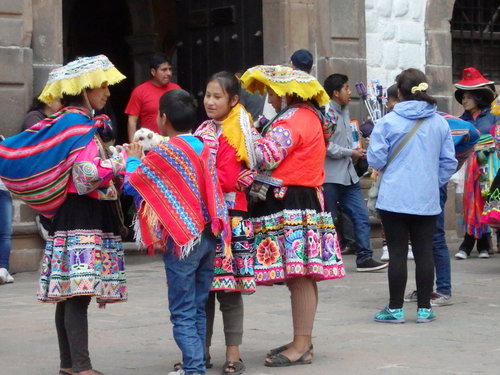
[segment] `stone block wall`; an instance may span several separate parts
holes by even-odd
[[[427,0],[365,0],[366,33],[366,47],[367,75],[368,81],[377,80],[384,85],[391,85],[400,71],[411,67],[425,71],[425,55],[426,51],[425,30],[425,12]]]
[[[62,4],[62,0],[32,0],[33,12],[36,16],[33,19],[33,36],[32,40],[33,58],[33,96],[41,92],[47,80],[50,70],[61,65],[63,61],[63,45]]]
[[[438,108],[443,111],[457,115],[461,114],[460,109],[453,97],[454,90],[452,76],[452,36],[450,30],[450,21],[452,16],[455,0],[427,0],[425,26],[427,48],[425,57],[426,61],[425,73],[430,78],[432,86],[432,94],[438,101]]]
[[[297,49],[306,48],[312,52],[315,64],[311,73],[322,83],[327,76],[333,73],[340,73],[348,75],[352,85],[353,101],[350,106],[351,118],[361,121],[366,117],[366,111],[360,102],[354,89],[354,82],[359,81],[366,81],[366,69],[364,13],[364,0],[347,1],[343,0],[263,0],[264,64],[287,64],[292,53]]]
[[[6,137],[17,134],[20,130],[24,116],[32,101],[34,93],[40,92],[46,82],[49,71],[62,62],[62,0],[1,0],[0,5],[0,114],[0,133]],[[34,221],[35,213],[21,201],[14,199],[12,250],[10,258],[11,272],[32,271],[37,269],[44,245],[37,233],[36,225]]]
[[[19,131],[24,113],[31,100],[31,87],[33,79],[32,66],[33,57],[31,48],[32,22],[32,15],[31,1],[25,0],[3,0],[0,5],[0,111],[2,115],[0,119],[0,134],[7,136],[13,135]]]
[[[12,249],[10,259],[10,268],[12,272],[30,271],[34,271],[38,269],[43,250],[45,244],[37,232],[36,225],[34,221],[35,216],[35,212],[21,201],[14,198],[13,205],[13,228]]]

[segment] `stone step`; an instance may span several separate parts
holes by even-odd
[[[43,253],[43,249],[22,249],[16,248],[11,251],[9,262],[10,264],[10,269],[11,273],[25,272],[29,272],[38,270],[40,265],[40,261],[42,257]]]
[[[21,218],[27,221],[20,221],[14,220],[13,224],[12,245],[9,261],[10,265],[10,269],[13,273],[34,271],[38,270],[44,247],[44,242],[37,233],[37,228],[35,223],[33,220],[34,214],[29,215],[30,209],[26,206],[17,205],[17,207],[21,208]],[[16,204],[14,206],[16,209]]]

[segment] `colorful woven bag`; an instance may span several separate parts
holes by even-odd
[[[27,130],[0,143],[0,177],[9,191],[39,213],[48,218],[53,217],[66,198],[69,179],[73,164],[77,157],[79,152],[87,146],[99,128],[109,126],[109,118],[104,115],[92,118],[88,112],[78,107],[67,107],[62,110],[36,124]]]

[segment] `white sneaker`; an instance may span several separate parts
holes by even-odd
[[[458,260],[463,260],[467,259],[468,256],[466,252],[462,250],[460,250],[455,254],[455,258]]]
[[[445,306],[452,305],[453,303],[452,298],[451,296],[443,295],[439,293],[435,292],[433,292],[431,296],[431,305],[432,307],[441,306]]]
[[[483,250],[479,253],[478,257],[481,258],[485,259],[490,257],[490,256],[487,250]]]
[[[0,268],[0,285],[6,283],[13,283],[14,281],[14,279],[5,268]]]
[[[389,254],[387,245],[384,245],[382,248],[382,255],[380,259],[382,261],[389,261]]]
[[[179,369],[179,370],[167,373],[169,374],[167,375],[185,375],[185,371],[183,369]],[[202,374],[196,373],[192,374],[195,375],[200,375]]]
[[[407,259],[410,260],[414,260],[414,256],[412,251],[412,247],[411,244],[408,244],[408,252]]]

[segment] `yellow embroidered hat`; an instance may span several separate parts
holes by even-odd
[[[85,89],[91,89],[100,87],[104,83],[111,85],[115,84],[126,78],[110,61],[105,55],[99,55],[88,57],[82,57],[70,62],[63,66],[50,71],[47,83],[39,97],[42,102],[49,103],[61,98],[64,94],[71,95],[78,95]]]
[[[321,107],[331,101],[328,95],[316,78],[309,74],[299,70],[295,70],[288,66],[276,65],[258,65],[247,70],[240,79],[243,88],[252,93],[258,92],[263,96],[268,86],[279,96],[292,95],[294,94],[305,100],[314,99]]]

